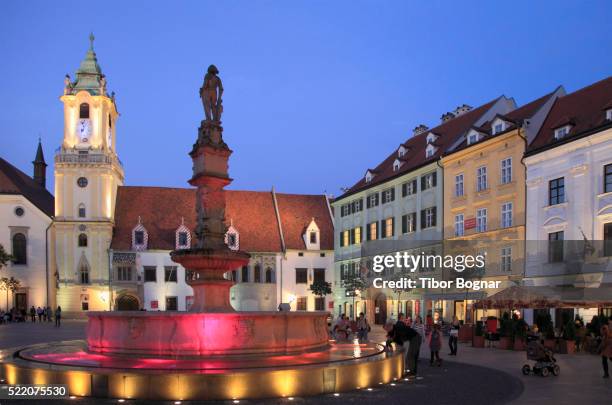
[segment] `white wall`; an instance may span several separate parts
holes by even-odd
[[[329,282],[333,287],[334,277],[334,255],[332,251],[321,251],[291,250],[287,252],[283,261],[282,296],[284,302],[290,302],[292,311],[297,309],[297,297],[307,297],[307,311],[315,311],[315,295],[308,289],[314,280],[314,268],[325,268],[325,281]],[[308,276],[306,284],[296,284],[295,268],[306,268]],[[329,302],[333,300],[333,295],[326,296],[325,307],[325,311],[334,311],[328,307]],[[300,251],[304,256],[299,256]],[[322,252],[326,257],[321,257]]]
[[[22,232],[27,236],[27,265],[19,265],[9,264],[7,268],[0,269],[0,277],[14,277],[20,281],[22,289],[18,292],[26,292],[28,309],[31,305],[40,306],[47,305],[47,284],[45,256],[45,232],[50,223],[51,219],[21,195],[0,195],[0,242],[8,253],[12,253],[11,230]],[[0,291],[0,308],[6,309],[6,291]],[[15,207],[22,207],[25,212],[23,216],[19,217],[14,213]],[[9,309],[15,305],[13,296],[9,292]],[[51,232],[49,232],[49,240],[51,240]],[[52,301],[48,301],[50,306]]]

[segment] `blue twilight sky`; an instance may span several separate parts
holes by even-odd
[[[273,184],[281,192],[340,194],[339,187],[351,185],[408,137],[417,124],[437,125],[440,115],[465,102],[475,107],[504,93],[522,104],[553,90],[560,83],[570,92],[612,74],[612,8],[609,1],[312,1],[105,1],[101,2],[1,1],[0,13],[0,155],[29,174],[39,133],[43,139],[45,155],[49,164],[62,138],[63,114],[60,100],[65,73],[73,75],[87,51],[89,31],[96,35],[95,49],[111,90],[116,92],[119,112],[117,148],[125,167],[127,185],[187,186],[192,164],[187,154],[194,141],[203,112],[198,93],[206,67],[213,62],[219,67],[224,85],[224,137],[234,152],[229,164],[234,189],[268,190]]]

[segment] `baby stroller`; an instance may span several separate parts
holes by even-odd
[[[527,359],[536,361],[532,368],[526,363],[522,368],[523,375],[529,375],[532,373],[546,378],[551,373],[555,376],[560,375],[560,367],[556,364],[556,360],[552,351],[544,346],[539,339],[531,340],[527,345]]]

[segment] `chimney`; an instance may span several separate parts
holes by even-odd
[[[454,112],[453,111],[455,117],[456,117],[465,113],[473,109],[472,108],[472,107],[466,104],[464,104],[462,105],[457,107]]]
[[[413,136],[415,136],[425,132],[428,131],[429,127],[423,124],[421,124],[419,125],[413,129]]]
[[[44,159],[44,156],[40,138],[39,137],[39,141],[35,159],[32,163],[33,163],[33,177],[34,181],[44,188],[46,188],[46,169],[47,165]]]
[[[441,116],[441,122],[444,123],[454,118],[455,116],[453,112],[447,112]]]

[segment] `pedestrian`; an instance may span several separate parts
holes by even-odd
[[[52,322],[53,312],[50,306],[47,306],[46,310],[47,314],[47,322]]]
[[[600,330],[601,332],[601,343],[599,348],[599,352],[601,355],[602,365],[604,373],[603,378],[610,378],[609,372],[608,359],[612,360],[612,332],[610,330],[608,325],[603,325]]]
[[[56,327],[60,327],[61,319],[61,306],[58,306],[55,311],[55,325]]]
[[[35,322],[36,320],[36,308],[33,306],[31,306],[30,311],[31,322]]]
[[[362,312],[361,312],[358,319],[357,323],[358,337],[359,342],[367,342],[368,340],[368,333],[370,332],[371,328],[364,313]]]
[[[421,334],[413,327],[409,327],[408,328],[407,335],[409,344],[408,351],[406,357],[406,363],[409,376],[416,377],[417,373],[418,359],[419,357],[421,344],[423,340]],[[416,323],[416,318],[413,325],[414,327]]]
[[[37,306],[36,313],[38,317],[39,322],[41,322],[42,321],[43,311],[41,307],[39,306],[38,308]]]
[[[458,336],[460,327],[460,323],[457,317],[453,316],[452,322],[450,326],[449,335],[449,340],[448,342],[450,350],[450,355],[457,355],[458,341]]]
[[[42,315],[43,321],[46,321],[47,317],[47,311],[46,307],[43,307],[42,310]]]
[[[421,337],[421,341],[422,343],[425,339],[425,326],[423,323],[421,316],[417,316],[414,321],[412,327]]]
[[[434,366],[434,359],[435,357],[437,367],[441,365],[441,360],[439,356],[439,351],[441,347],[441,331],[440,324],[434,324],[431,332],[429,336],[428,341],[430,349],[430,366]]]
[[[404,343],[408,340],[407,331],[408,327],[406,325],[404,321],[404,317],[403,313],[398,314],[398,319],[390,333],[392,340],[396,345],[396,350],[405,350]]]

